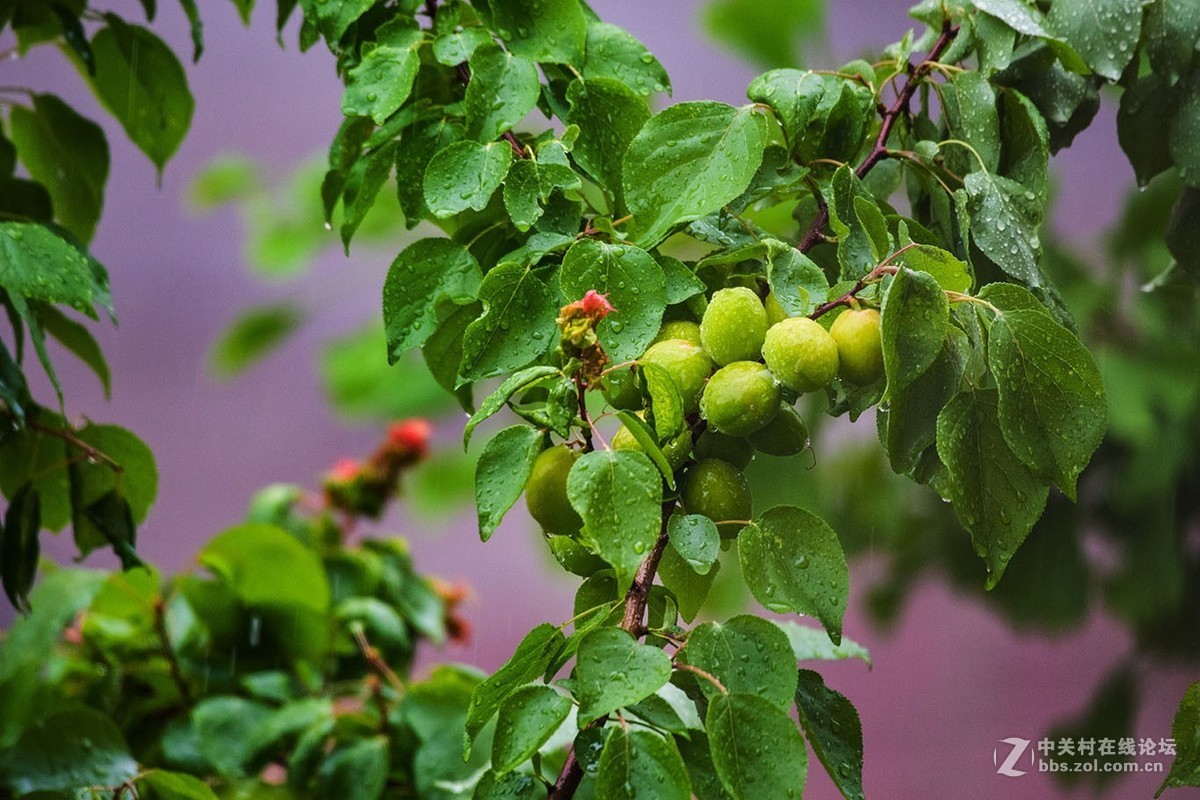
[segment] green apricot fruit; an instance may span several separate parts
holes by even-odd
[[[743,470],[749,465],[754,456],[754,449],[748,440],[730,436],[711,430],[707,430],[699,437],[693,449],[693,455],[696,460],[715,458],[725,461]]]
[[[771,291],[764,300],[764,307],[767,313],[769,325],[773,326],[786,319],[790,318],[789,315],[779,302],[775,294]]]
[[[701,341],[704,348],[717,365],[722,366],[738,361],[755,360],[759,358],[768,325],[767,313],[757,295],[750,289],[743,287],[720,289],[711,298],[700,325]]]
[[[784,385],[798,392],[811,392],[828,385],[838,373],[839,357],[838,345],[831,334],[817,322],[805,317],[787,318],[773,326],[767,332],[762,352],[766,364],[776,378]]]
[[[706,381],[712,373],[714,364],[703,348],[693,342],[682,339],[669,339],[652,345],[641,358],[639,362],[657,365],[667,371],[678,389],[682,400],[685,414],[691,414],[699,410],[700,397]]]
[[[660,448],[672,470],[678,470],[686,461],[692,449],[691,432],[686,429],[679,434],[665,442],[660,444]],[[622,426],[614,436],[611,445],[614,450],[621,450],[625,449],[643,451],[642,445],[626,426]]]
[[[749,437],[749,441],[758,451],[775,456],[790,456],[801,452],[808,446],[809,438],[808,430],[798,411],[791,405],[783,403],[776,417],[766,426]]]
[[[582,520],[569,502],[566,488],[567,476],[580,454],[564,445],[558,445],[545,449],[536,459],[525,489],[526,504],[531,515],[547,533],[572,536],[578,533],[582,526]]]
[[[839,375],[849,383],[861,386],[870,384],[882,377],[884,369],[881,336],[881,314],[873,309],[852,310],[844,312],[834,320],[829,332],[837,344],[839,363]]]
[[[749,485],[741,471],[727,462],[717,459],[705,459],[694,464],[684,476],[681,497],[685,511],[690,514],[700,514],[708,517],[715,522],[736,521],[726,525],[717,525],[722,538],[732,538],[743,526],[742,521],[751,519],[752,513],[752,498]]]
[[[698,323],[688,320],[673,320],[664,323],[651,344],[673,339],[681,339],[701,346],[700,327]]]
[[[638,379],[632,368],[621,368],[613,371],[604,376],[604,387],[603,392],[610,405],[615,408],[623,410],[636,411],[643,407],[643,399],[638,384]]]
[[[714,430],[732,436],[746,436],[766,426],[778,413],[781,400],[781,391],[769,369],[760,363],[749,361],[737,361],[722,367],[709,380],[701,400],[701,413]]]

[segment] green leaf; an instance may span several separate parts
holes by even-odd
[[[747,90],[749,99],[771,106],[783,128],[790,152],[804,164],[819,158],[830,158],[841,161],[852,159],[859,150],[875,114],[871,90],[849,76],[836,76],[792,69],[774,69],[753,80]]]
[[[124,516],[125,508],[119,508],[121,518],[113,520],[98,503],[114,493],[117,500],[127,504],[132,524],[144,521],[157,495],[158,473],[152,452],[147,445],[131,432],[119,426],[90,424],[75,434],[79,439],[121,466],[120,480],[108,463],[91,463],[86,461],[72,464],[68,472],[70,484],[70,503],[73,509],[74,538],[81,555],[108,543],[127,559],[132,548],[132,529],[122,534],[129,547],[115,543],[112,538],[113,529],[96,523],[92,518],[93,513],[101,513],[100,521],[111,520],[111,524],[123,527],[130,523]]]
[[[668,526],[669,542],[676,552],[700,575],[707,574],[716,560],[719,552],[720,538],[715,523],[709,518],[703,515],[689,515],[675,514],[669,519]]]
[[[609,78],[618,81],[644,97],[656,92],[670,91],[670,80],[664,67],[649,51],[645,45],[624,29],[608,23],[588,20],[586,36],[585,59],[580,71],[585,79],[589,80]]]
[[[543,684],[534,684],[518,689],[509,696],[500,707],[496,731],[492,747],[492,768],[498,776],[509,772],[532,758],[566,720],[572,708],[571,700],[551,687]]]
[[[988,570],[987,587],[995,586],[1016,549],[1023,542],[1045,506],[1048,490],[1010,448],[1000,428],[997,391],[989,390],[965,390],[953,398],[939,414],[937,425],[937,452],[947,471],[938,488],[953,504],[960,521],[970,531],[975,550],[984,560]]]
[[[32,484],[28,483],[21,487],[11,499],[3,523],[0,527],[0,581],[9,600],[14,608],[25,613],[31,611],[29,595],[36,577],[40,552],[39,535],[41,527],[40,514],[40,499]]]
[[[596,796],[616,800],[620,798],[651,797],[661,800],[688,800],[692,797],[691,784],[682,758],[672,738],[665,738],[653,732],[644,730],[628,730],[618,727],[612,729],[604,743],[596,773]]]
[[[476,381],[521,368],[543,354],[555,342],[557,310],[547,286],[530,270],[511,263],[504,263],[488,272],[479,288],[479,298],[486,306],[483,315],[468,326],[464,334],[462,363],[460,367],[460,384]]]
[[[515,227],[520,231],[528,231],[544,213],[539,202],[541,187],[537,162],[531,159],[522,159],[513,163],[504,181],[503,194],[504,205]]]
[[[18,795],[41,791],[74,791],[87,786],[118,786],[133,778],[138,772],[138,766],[116,724],[108,716],[86,707],[53,712],[26,728],[8,755],[8,783]]]
[[[846,697],[826,686],[820,673],[801,668],[795,698],[800,723],[814,752],[841,793],[848,800],[865,800],[862,786],[863,746],[861,722],[857,711]]]
[[[1035,192],[1009,179],[986,172],[974,172],[966,176],[964,183],[968,198],[971,236],[982,251],[1006,273],[1031,286],[1042,286],[1045,281],[1040,268],[1041,244],[1037,232],[1043,217],[1042,204]]]
[[[1049,23],[1039,10],[1028,5],[1022,0],[978,0],[975,4],[978,9],[1000,20],[1019,33],[1042,39],[1047,43],[1068,70],[1077,73],[1085,73],[1089,71],[1088,65],[1072,45],[1049,28]]]
[[[429,162],[424,174],[424,199],[432,214],[439,218],[449,217],[469,209],[481,211],[486,207],[492,195],[501,185],[512,161],[513,153],[510,144],[505,141],[482,144],[472,141],[458,141],[440,150]]]
[[[716,0],[707,5],[704,15],[705,27],[712,38],[744,58],[763,68],[797,65],[801,59],[798,51],[801,45],[818,39],[824,35],[824,4],[816,0]]]
[[[533,12],[524,0],[489,0],[489,5],[492,18],[491,27],[512,53],[536,62],[578,64],[582,63],[586,36],[586,23],[583,8],[578,0],[543,0]]]
[[[433,53],[438,63],[452,67],[469,61],[472,53],[478,48],[493,41],[490,33],[485,27],[465,26],[461,24],[461,7],[457,4],[442,4],[437,7],[435,26],[436,37],[433,43]]]
[[[959,152],[945,154],[948,161],[964,174],[980,169],[995,173],[999,165],[1001,145],[1000,136],[1000,121],[996,103],[996,94],[990,82],[978,72],[967,70],[956,75],[942,91],[946,104],[946,115],[949,138],[966,141],[979,153],[981,160],[959,148]]]
[[[417,353],[410,353],[393,366],[379,356],[386,348],[386,339],[382,323],[372,322],[362,329],[326,341],[320,350],[319,373],[322,389],[331,407],[339,416],[352,421],[386,422],[406,417],[436,415],[445,412],[450,401],[445,389]],[[456,359],[450,369],[452,374],[449,383],[451,390],[458,363]]]
[[[0,213],[9,218],[48,224],[53,222],[54,215],[52,201],[46,188],[37,182],[16,178],[2,178],[0,182]]]
[[[403,147],[396,147],[396,186],[399,203],[404,214],[406,227],[411,229],[421,222],[429,214],[424,195],[424,178],[429,164],[435,155],[447,146],[462,137],[463,131],[461,125],[440,117],[434,120],[416,123],[408,134]]]
[[[841,280],[855,280],[867,274],[881,260],[880,251],[889,249],[886,242],[886,224],[862,182],[848,165],[837,168],[832,180],[833,198],[829,204],[830,224],[838,239],[837,256]],[[867,201],[860,205],[859,200]]]
[[[583,535],[590,543],[595,552],[616,570],[619,586],[623,589],[631,583],[635,571],[654,545],[661,527],[662,481],[659,473],[647,456],[637,450],[587,452],[574,463],[568,476],[567,489],[569,501],[584,521]]]
[[[462,305],[472,300],[479,291],[482,278],[480,266],[468,249],[445,238],[425,238],[410,244],[393,261],[383,286],[383,317],[387,333],[388,361],[393,364],[409,349],[423,345],[434,333],[439,319],[439,307],[446,303]]]
[[[761,163],[767,135],[766,117],[761,110],[752,105],[738,109],[715,102],[691,102],[670,107],[649,120],[630,144],[623,161],[622,180],[625,200],[637,224],[639,242],[648,247],[664,238],[675,225],[697,219],[720,208],[740,195],[749,184]]]
[[[933,364],[917,378],[898,390],[889,390],[889,401],[886,411],[879,411],[877,417],[881,424],[882,438],[893,470],[899,474],[908,473],[916,467],[922,456],[936,442],[936,428],[938,415],[947,402],[957,393],[966,365],[968,345],[963,334],[955,329],[951,329],[951,336],[943,341]]]
[[[477,141],[490,142],[515,126],[534,108],[541,88],[535,63],[524,58],[512,55],[493,44],[487,44],[475,50],[470,59],[471,77],[466,89],[465,102],[468,135]]]
[[[650,117],[645,100],[624,84],[608,78],[594,77],[584,81],[575,81],[568,88],[566,96],[570,107],[566,122],[579,126],[580,134],[573,148],[572,155],[578,164],[618,201],[622,185],[622,163],[629,146]]]
[[[342,113],[347,116],[368,116],[379,126],[403,105],[410,95],[420,64],[419,50],[424,42],[423,31],[414,27],[406,27],[401,24],[384,24],[376,33],[376,40],[362,43],[360,62],[346,72],[346,89],[341,102]]]
[[[769,239],[764,242],[767,248],[767,276],[773,294],[789,316],[806,316],[827,299],[829,286],[827,277],[818,265],[797,249],[775,239]]]
[[[1168,129],[1168,141],[1170,155],[1179,170],[1180,177],[1191,186],[1200,187],[1200,143],[1196,140],[1200,134],[1200,76],[1186,81],[1180,94],[1176,99],[1176,107]]]
[[[807,775],[807,754],[803,739],[797,727],[786,713],[764,698],[750,694],[717,695],[710,700],[705,720],[713,764],[723,786],[735,800],[759,800],[764,797],[801,796]]]
[[[671,672],[671,660],[663,650],[639,643],[626,631],[615,628],[600,628],[587,634],[580,642],[574,674],[574,691],[579,702],[579,722],[581,726],[648,697],[668,682]]]
[[[39,321],[43,329],[76,356],[94,372],[101,382],[106,399],[111,395],[111,373],[98,343],[86,327],[66,316],[52,306],[42,306],[38,311]]]
[[[651,460],[662,476],[669,489],[675,490],[674,470],[660,447],[657,435],[642,418],[626,410],[617,410],[616,415],[636,441],[642,452]]]
[[[203,32],[203,26],[196,0],[180,0],[180,4],[189,22],[189,26],[193,48],[193,63],[198,62],[203,52],[204,47]]]
[[[861,645],[845,637],[835,646],[824,631],[789,620],[775,620],[774,623],[782,629],[788,638],[797,661],[816,660],[842,660],[852,658],[860,659],[870,666],[871,660],[869,652]]]
[[[542,623],[529,632],[518,645],[512,657],[490,676],[476,686],[472,692],[467,710],[463,742],[464,755],[470,753],[474,739],[510,695],[520,687],[541,676],[556,654],[565,645],[565,638],[559,629],[547,623]]]
[[[887,377],[889,394],[898,393],[917,379],[930,367],[942,352],[949,322],[949,303],[943,290],[932,275],[901,267],[895,274],[884,296],[881,319],[881,333],[885,373]]]
[[[105,18],[107,25],[96,34],[92,42],[97,68],[91,82],[102,103],[120,122],[131,140],[155,165],[160,172],[179,147],[190,126],[194,105],[183,68],[169,47],[147,28],[123,23],[116,15],[108,14]]]
[[[695,273],[692,267],[673,257],[657,254],[656,258],[663,270],[666,282],[667,300],[669,305],[681,303],[705,292],[707,288]]]
[[[703,670],[718,679],[730,694],[754,694],[786,711],[790,710],[793,695],[796,691],[796,661],[789,640],[780,628],[770,621],[750,615],[739,615],[723,623],[712,622],[699,625],[689,633],[685,647],[681,651],[687,663]],[[725,693],[702,677],[698,682],[701,690],[710,700]]]
[[[375,4],[375,0],[299,0],[307,24],[313,24],[333,49],[337,43],[352,24]]]
[[[51,197],[57,220],[83,242],[90,242],[100,215],[109,168],[109,148],[102,129],[76,112],[55,95],[37,94],[32,96],[33,110],[21,105],[13,107],[10,114],[11,138],[31,178],[45,186]]]
[[[1176,755],[1169,772],[1163,783],[1155,794],[1156,798],[1160,796],[1164,789],[1188,786],[1200,786],[1200,681],[1189,686],[1182,699],[1174,717],[1172,725],[1172,734],[1176,747]]]
[[[468,446],[474,430],[479,424],[502,409],[512,396],[535,386],[553,376],[561,376],[561,369],[548,365],[539,365],[520,370],[507,377],[480,405],[478,409],[469,419],[464,429],[464,449]]]
[[[615,310],[596,326],[599,341],[614,363],[635,359],[645,351],[659,330],[666,305],[666,286],[661,267],[646,251],[632,245],[608,244],[586,237],[573,246],[564,256],[560,276],[562,291],[568,300],[578,300],[590,289],[604,294]]]
[[[3,405],[4,414],[9,415],[19,423],[23,424],[25,416],[25,406],[31,403],[25,377],[20,367],[12,357],[4,343],[0,340],[0,401]]]
[[[1186,185],[1182,190],[1172,210],[1169,224],[1166,235],[1166,242],[1171,254],[1193,281],[1200,281],[1200,190]]]
[[[689,623],[695,618],[703,606],[721,566],[719,561],[715,561],[705,573],[701,574],[673,548],[666,548],[660,561],[658,573],[663,584],[675,597],[681,617]]]
[[[1195,55],[1195,45],[1200,39],[1200,7],[1188,0],[1157,0],[1148,4],[1144,21],[1144,34],[1145,50],[1153,70],[1173,83],[1186,73]]]
[[[1042,477],[1052,480],[1074,501],[1076,479],[1102,440],[1106,426],[1106,404],[1102,378],[1092,355],[1073,334],[1040,309],[1020,309],[999,313],[991,325],[988,347],[988,363],[997,385],[999,422],[1007,442],[1017,456]]]
[[[685,761],[697,800],[729,800],[730,796],[725,790],[718,777],[713,763],[709,739],[698,724],[689,734],[689,738],[679,738],[677,744]]]
[[[921,244],[909,248],[895,258],[893,263],[905,266],[910,269],[930,274],[943,290],[964,293],[970,291],[973,281],[968,264],[947,251],[937,247]]]
[[[1131,82],[1122,94],[1117,119],[1117,131],[1120,144],[1134,170],[1139,187],[1145,187],[1158,174],[1172,167],[1174,163],[1170,148],[1172,124],[1179,106],[1179,95],[1158,75],[1150,74]]]
[[[1034,191],[1044,203],[1048,195],[1048,162],[1050,151],[1049,133],[1046,122],[1031,100],[1016,90],[1006,90],[1001,95],[1002,126],[1000,131],[1002,148],[999,172]]]
[[[255,756],[264,746],[264,733],[272,714],[271,709],[260,703],[233,696],[218,696],[202,699],[190,713],[200,754],[223,777],[244,777]]]
[[[303,321],[303,314],[291,305],[284,304],[251,309],[238,316],[213,344],[209,357],[210,369],[217,377],[228,380],[247,370],[282,345]]]
[[[129,503],[118,490],[114,489],[84,507],[81,514],[77,503],[76,508],[76,542],[92,538],[92,534],[81,534],[81,520],[86,519],[109,545],[121,561],[122,569],[128,570],[145,564],[136,552],[136,528]],[[84,551],[85,547],[81,545],[79,550]]]
[[[543,800],[546,794],[546,784],[529,773],[513,772],[497,777],[493,771],[487,771],[478,783],[472,796],[472,800]]]
[[[324,568],[317,554],[281,529],[271,525],[250,523],[233,527],[209,541],[197,556],[199,563],[224,580],[239,599],[248,606],[304,610],[323,615],[329,610],[330,594]]]
[[[1140,38],[1143,8],[1149,0],[1073,0],[1067,3],[1059,2],[1051,5],[1047,19],[1057,32],[1066,38],[1095,72],[1111,81],[1118,80],[1133,57]]]
[[[140,796],[149,796],[158,800],[217,800],[217,796],[209,785],[197,777],[181,772],[174,772],[157,769],[142,771],[135,782]]]
[[[676,434],[683,429],[684,421],[683,401],[675,381],[664,367],[653,363],[639,362],[638,369],[646,385],[646,391],[650,401],[650,411],[653,416],[656,432],[660,441]]]
[[[475,466],[475,497],[480,537],[485,542],[490,538],[507,512],[521,495],[534,463],[542,448],[542,433],[526,425],[517,425],[502,430],[487,443]]]
[[[780,506],[768,510],[739,533],[739,555],[744,579],[757,600],[770,610],[785,613],[813,614],[823,624],[834,644],[840,643],[842,618],[845,611],[849,588],[849,577],[844,553],[837,535],[825,522],[808,511],[791,506]]]

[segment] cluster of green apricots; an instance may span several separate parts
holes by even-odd
[[[884,369],[878,310],[851,307],[838,314],[828,329],[811,317],[789,317],[771,293],[764,299],[747,287],[733,287],[715,291],[700,321],[676,320],[665,322],[651,345],[633,365],[621,365],[606,372],[603,393],[613,408],[645,414],[646,394],[636,371],[648,363],[664,369],[678,389],[686,423],[678,434],[659,444],[667,463],[681,478],[678,499],[684,513],[712,518],[724,538],[734,537],[752,515],[750,488],[743,473],[757,451],[775,456],[793,456],[808,447],[808,430],[793,402],[802,394],[822,390],[838,377],[849,386],[866,386],[882,379]],[[525,488],[528,511],[547,533],[574,536],[583,523],[566,496],[567,475],[580,452],[565,444],[545,449],[537,459]],[[635,435],[624,425],[611,440],[612,449],[643,449]]]

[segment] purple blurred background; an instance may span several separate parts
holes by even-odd
[[[241,27],[231,3],[205,3],[206,52],[200,63],[187,68],[198,106],[191,131],[156,191],[154,169],[101,109],[61,54],[48,48],[6,65],[4,83],[59,93],[82,112],[106,125],[112,150],[112,175],[94,251],[110,270],[122,328],[99,333],[115,377],[113,402],[106,404],[92,375],[60,358],[70,412],[132,427],[154,448],[160,471],[160,496],[141,532],[140,552],[167,571],[187,567],[201,542],[240,519],[252,493],[267,482],[286,481],[309,484],[339,456],[367,452],[380,431],[341,425],[325,406],[314,365],[316,347],[332,335],[349,332],[378,312],[380,286],[393,253],[357,248],[347,260],[332,246],[309,276],[285,291],[319,312],[283,349],[230,385],[217,383],[206,373],[206,349],[223,327],[246,306],[279,299],[281,291],[252,276],[243,263],[243,230],[233,209],[198,218],[181,198],[190,179],[218,153],[245,153],[278,178],[325,147],[339,123],[340,88],[330,55],[320,46],[299,55],[292,21],[283,51],[274,45],[273,3],[258,9],[250,29]],[[849,661],[821,667],[830,685],[850,697],[864,717],[867,796],[890,798],[968,796],[979,800],[1060,797],[1060,790],[1046,775],[997,776],[992,755],[1004,737],[1039,738],[1052,722],[1083,708],[1093,688],[1131,646],[1123,630],[1096,614],[1080,630],[1055,639],[1015,633],[976,603],[932,582],[917,590],[892,633],[883,638],[859,613],[861,596],[852,595],[845,633],[871,649],[875,667]],[[423,663],[452,658],[494,669],[534,623],[568,619],[575,582],[547,570],[542,546],[520,505],[490,544],[479,543],[470,512],[437,526],[396,517],[388,528],[409,536],[420,570],[469,582],[474,592],[466,610],[476,629],[470,645],[426,654]],[[630,29],[657,54],[673,77],[676,101],[709,98],[740,104],[753,69],[710,44],[698,24],[699,3],[592,1],[601,17]],[[1055,163],[1061,181],[1054,227],[1085,250],[1095,248],[1088,238],[1109,226],[1134,178],[1116,143],[1111,106]],[[841,0],[828,3],[827,60],[837,64],[895,40],[913,24],[905,15],[910,0]],[[1133,732],[1142,737],[1168,737],[1175,705],[1194,674],[1142,665],[1143,704]],[[176,5],[166,3],[154,28],[181,53],[190,53],[186,21]],[[1132,776],[1116,785],[1112,797],[1150,797],[1163,775]],[[812,758],[808,798],[833,798],[838,794]],[[452,419],[440,429],[439,444],[454,448],[462,423]],[[859,590],[874,571],[868,560],[852,570]],[[66,535],[50,549],[62,561],[72,554]],[[138,5],[129,1],[118,8],[133,19]],[[1187,790],[1171,790],[1170,798],[1198,797]]]

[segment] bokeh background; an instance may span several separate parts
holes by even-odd
[[[3,65],[4,83],[59,93],[80,111],[106,125],[113,154],[105,211],[92,251],[110,268],[121,328],[98,332],[115,378],[113,399],[106,403],[93,376],[60,358],[71,413],[129,426],[146,440],[157,456],[161,491],[138,542],[141,554],[167,571],[188,568],[200,543],[240,519],[255,489],[278,480],[308,485],[339,456],[365,453],[379,437],[378,425],[349,423],[329,409],[317,365],[320,348],[332,338],[351,334],[378,315],[380,287],[398,244],[360,245],[345,257],[332,233],[306,231],[303,236],[329,240],[305,276],[287,281],[265,279],[248,267],[253,247],[243,205],[201,213],[187,200],[191,183],[215,158],[235,154],[249,158],[272,193],[256,201],[270,212],[315,206],[288,183],[298,166],[321,154],[338,125],[341,85],[322,46],[302,55],[295,46],[295,21],[285,32],[283,49],[275,44],[272,8],[260,7],[246,29],[230,3],[204,3],[206,51],[188,70],[197,108],[189,136],[161,179],[89,94],[63,54],[46,49]],[[1036,738],[1086,705],[1096,686],[1132,646],[1126,631],[1095,609],[1080,626],[1057,636],[1015,631],[982,604],[982,581],[968,594],[935,579],[922,580],[886,633],[865,618],[863,589],[879,575],[882,563],[869,554],[852,565],[852,593],[845,633],[872,650],[873,669],[857,661],[822,665],[827,681],[857,704],[864,722],[867,795],[879,798],[1047,798],[1065,796],[1063,787],[1043,774],[1009,778],[995,774],[994,752],[1004,737]],[[380,529],[408,536],[420,570],[471,584],[472,596],[465,609],[475,628],[469,644],[424,653],[423,663],[458,659],[490,670],[506,659],[521,635],[536,623],[569,618],[575,581],[548,568],[544,547],[520,505],[488,544],[479,543],[470,506],[425,506],[390,517]],[[755,68],[713,43],[700,22],[703,2],[593,0],[601,16],[630,30],[658,56],[673,77],[674,100],[713,99],[739,104]],[[1134,176],[1116,142],[1113,106],[1108,102],[1095,123],[1053,161],[1058,181],[1057,212],[1050,225],[1082,255],[1098,251],[1097,235],[1114,223]],[[805,61],[830,66],[877,50],[916,24],[906,17],[907,0],[830,0],[820,34],[806,38]],[[246,307],[285,300],[306,310],[307,324],[271,356],[231,382],[214,379],[207,360],[212,342]],[[1175,706],[1194,674],[1148,662],[1138,666],[1142,697],[1132,732],[1139,737],[1168,737]],[[163,3],[155,29],[181,54],[191,53],[186,20],[176,5]],[[461,461],[446,457],[423,480],[449,497],[470,478]],[[1150,797],[1163,776],[1152,774],[1124,778],[1109,790],[1114,798]],[[438,422],[438,448],[456,449],[462,418],[452,413]],[[814,758],[807,798],[837,797]],[[49,548],[62,561],[74,552],[66,536]],[[1200,793],[1172,789],[1172,798],[1200,797]],[[126,1],[120,10],[134,18],[136,3]]]

